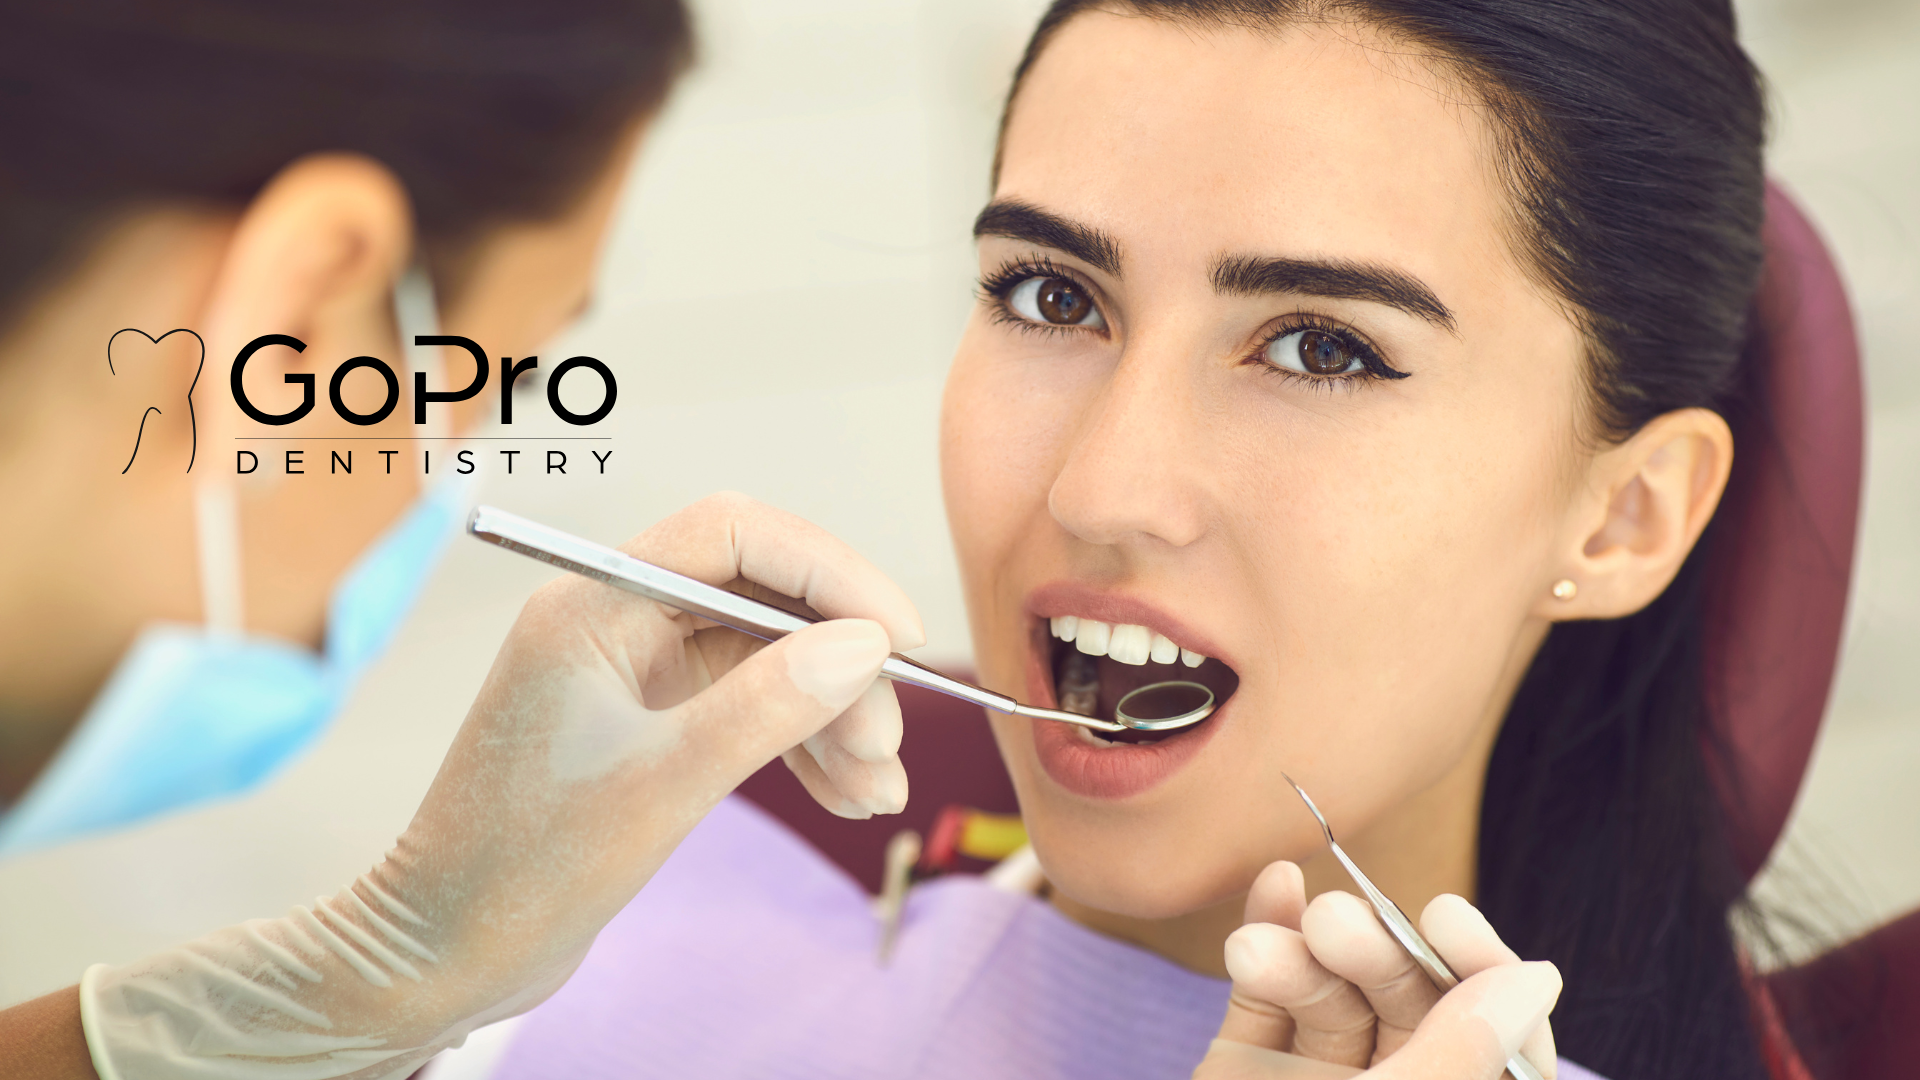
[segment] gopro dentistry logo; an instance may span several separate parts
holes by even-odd
[[[319,410],[319,372],[292,371],[283,375],[284,383],[299,390],[299,402],[255,400],[267,396],[257,374],[251,396],[246,382],[247,367],[269,349],[305,354],[306,343],[287,334],[266,334],[249,341],[232,360],[226,387],[240,413],[261,426],[286,429],[286,434],[235,436],[235,441],[253,445],[236,448],[233,468],[238,475],[259,473],[352,475],[356,469],[388,475],[400,472],[472,474],[488,463],[508,474],[533,471],[548,475],[606,474],[613,450],[577,444],[611,443],[611,437],[587,434],[458,436],[428,435],[429,406],[445,406],[477,398],[488,388],[494,369],[487,352],[475,341],[459,335],[417,336],[416,346],[461,349],[474,361],[474,375],[460,389],[429,389],[426,372],[413,372],[411,395],[403,395],[401,379],[392,366],[376,356],[355,356],[336,365],[327,376],[326,412],[353,427],[371,427],[387,421],[409,396],[413,434],[297,434],[301,421]],[[129,419],[131,450],[121,474],[157,453],[150,423],[185,417],[186,472],[199,461],[198,426],[193,399],[206,363],[206,343],[193,329],[175,328],[156,337],[137,328],[124,328],[111,335],[106,349],[109,374],[120,377],[139,341],[124,335],[137,335],[155,352],[176,334],[191,337],[200,347],[191,378],[178,398],[147,403],[137,419]],[[592,356],[574,356],[553,367],[543,380],[547,410],[571,430],[591,428],[610,417],[619,395],[616,377],[607,364]],[[530,398],[542,379],[538,356],[500,358],[497,386],[499,423],[503,429],[515,425],[516,397]],[[471,446],[510,441],[537,445],[504,448]],[[571,407],[562,391],[574,384]]]

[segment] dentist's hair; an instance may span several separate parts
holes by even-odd
[[[1364,24],[1421,53],[1478,97],[1498,138],[1501,173],[1515,212],[1514,243],[1536,277],[1575,312],[1585,337],[1590,439],[1619,440],[1665,412],[1700,406],[1732,415],[1755,406],[1750,311],[1762,265],[1764,104],[1758,74],[1738,44],[1729,0],[1058,0],[1044,14],[1017,72],[1006,110],[1016,109],[1019,85],[1060,27],[1082,11],[1104,10],[1207,27],[1273,32],[1306,22]],[[1563,1054],[1606,1075],[1628,1078],[1764,1077],[1763,1056],[1729,918],[1744,911],[1745,888],[1707,772],[1715,752],[1703,671],[1703,563],[1712,557],[1712,535],[1698,544],[1667,591],[1641,612],[1616,620],[1558,624],[1536,657],[1510,708],[1489,765],[1481,819],[1478,904],[1521,956],[1555,961],[1566,978],[1552,1026]]]
[[[56,3],[7,4],[0,19],[0,330],[39,289],[52,287],[117,215],[158,205],[242,206],[281,168],[310,152],[362,152],[393,170],[410,194],[420,237],[432,257],[449,258],[490,226],[563,213],[586,189],[631,121],[658,106],[691,58],[691,24],[680,0],[331,0],[179,0],[157,5],[117,0],[60,0]]]

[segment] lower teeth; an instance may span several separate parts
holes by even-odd
[[[1098,664],[1094,658],[1075,651],[1066,656],[1057,684],[1061,710],[1091,717],[1097,714],[1100,683]]]

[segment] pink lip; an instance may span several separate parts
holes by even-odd
[[[1088,744],[1067,724],[1037,720],[1029,721],[1036,753],[1046,774],[1064,789],[1090,799],[1119,800],[1138,795],[1163,782],[1198,755],[1231,713],[1231,700],[1206,721],[1154,744],[1101,747]],[[1220,659],[1211,641],[1144,600],[1104,592],[1071,582],[1056,582],[1038,587],[1029,595],[1027,609],[1031,618],[1027,670],[1029,701],[1048,707],[1055,707],[1053,679],[1049,669],[1050,635],[1047,620],[1055,615],[1072,614],[1104,621],[1143,625],[1189,648]]]

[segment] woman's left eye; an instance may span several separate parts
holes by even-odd
[[[1074,326],[1095,329],[1104,328],[1104,322],[1088,290],[1072,278],[1036,275],[1019,282],[1006,295],[1006,305],[1017,315],[1031,322],[1055,326]]]
[[[1334,335],[1321,331],[1306,329],[1286,334],[1273,340],[1265,349],[1265,359],[1276,367],[1300,374],[1323,377],[1357,374],[1366,370],[1366,365],[1356,352]]]

